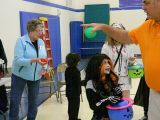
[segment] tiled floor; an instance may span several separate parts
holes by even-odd
[[[63,103],[61,103],[63,104],[57,103],[56,98],[54,95],[50,98],[39,107],[38,115],[37,116],[37,120],[68,120],[67,109],[67,100],[65,96],[63,96]],[[84,101],[80,103],[79,119],[80,117],[83,120],[90,120],[92,115],[92,112],[89,107],[88,104],[86,97],[84,87],[83,90],[83,97]],[[142,107],[136,106],[134,105],[133,107],[134,111],[134,115],[133,120],[139,120],[143,115],[143,111]],[[131,98],[134,98],[134,95],[137,89],[139,83],[139,79],[134,79],[133,78],[132,83]]]

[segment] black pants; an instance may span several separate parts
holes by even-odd
[[[3,86],[0,86],[0,111],[4,112],[5,113],[8,109],[8,101],[6,89],[5,85],[1,85]]]
[[[145,80],[144,76],[141,80],[142,80],[144,81],[144,85],[142,90],[143,96],[143,101],[144,115],[147,116],[148,116],[148,112],[149,100],[149,96],[150,90],[145,81]]]
[[[78,115],[80,103],[80,96],[76,96],[78,97],[67,97],[68,101],[68,110],[69,120],[78,120]]]
[[[140,80],[140,81],[137,92],[136,93],[134,100],[134,104],[137,105],[142,106],[144,109],[144,115],[147,116],[148,116],[148,111],[149,99],[149,95],[150,89],[147,85],[145,81],[145,77],[143,76]]]

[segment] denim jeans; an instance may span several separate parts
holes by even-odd
[[[9,116],[9,120],[19,120],[19,116],[18,118],[19,112],[19,107],[21,100],[22,94],[26,85],[27,85],[28,91],[28,109],[27,120],[35,120],[37,113],[37,101],[38,97],[39,89],[40,80],[34,81],[29,81],[21,78],[13,74],[12,73],[11,85],[10,102],[10,109]]]

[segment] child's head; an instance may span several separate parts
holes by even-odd
[[[92,56],[88,63],[86,70],[86,80],[90,80],[97,81],[104,79],[100,77],[105,76],[107,75],[105,74],[110,74],[110,78],[114,81],[115,80],[117,80],[117,76],[114,74],[113,69],[113,64],[109,57],[107,55],[103,54],[99,54]]]
[[[114,46],[117,45],[122,44],[120,42],[116,40],[109,36],[108,39],[108,45]],[[111,26],[115,28],[125,30],[125,27],[120,23],[113,23]]]
[[[66,57],[66,63],[68,67],[73,67],[77,66],[77,65],[80,60],[80,55],[73,53],[69,53]]]

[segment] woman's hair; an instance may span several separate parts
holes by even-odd
[[[125,30],[125,27],[120,23],[113,23],[111,26],[115,28],[117,28]],[[108,45],[114,46],[115,44],[113,40],[113,37],[112,39],[109,35],[108,38],[107,42],[108,40]]]
[[[27,29],[28,33],[35,31],[38,25],[41,25],[43,23],[41,21],[37,19],[33,19],[33,20],[28,21],[27,25]]]
[[[66,63],[68,67],[73,67],[77,66],[77,65],[80,60],[80,55],[73,53],[69,53],[66,57]]]
[[[93,56],[92,56],[88,63],[86,70],[86,81],[93,80],[94,83],[99,83],[101,78],[100,67],[104,59],[108,59],[109,61],[109,65],[110,63],[111,68],[109,76],[109,79],[116,85],[118,81],[118,76],[114,73],[113,68],[114,70],[113,65],[113,63],[112,62],[108,56],[104,54],[98,54]],[[106,81],[108,81],[107,79],[106,77]]]

